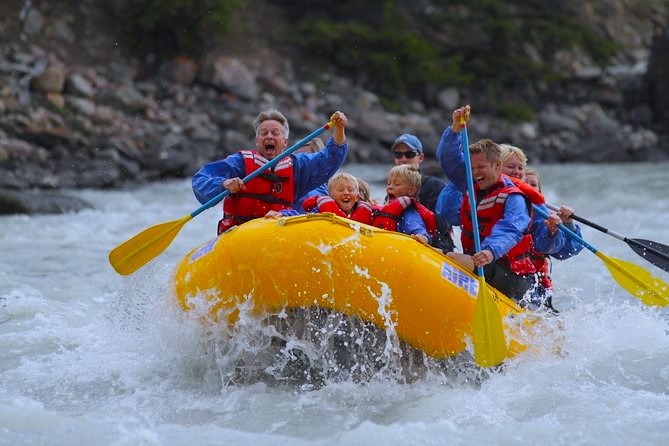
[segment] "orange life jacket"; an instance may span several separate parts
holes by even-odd
[[[291,208],[295,199],[294,195],[293,158],[289,156],[281,160],[271,171],[267,170],[245,184],[246,189],[225,198],[223,205],[223,219],[219,221],[218,234],[224,232],[230,228],[255,218],[261,217],[271,210],[278,211]],[[243,150],[238,152],[243,156],[246,176],[264,166],[269,161],[255,150]]]
[[[477,217],[479,225],[479,233],[482,241],[491,233],[494,226],[504,215],[505,202],[511,194],[520,194],[525,198],[531,221],[533,213],[531,202],[519,187],[515,185],[506,185],[501,177],[499,182],[491,188],[488,192],[477,204]],[[509,263],[511,270],[518,275],[536,274],[536,269],[530,258],[530,253],[533,245],[528,223],[525,233],[519,242],[503,256]],[[475,245],[473,235],[473,228],[468,193],[465,193],[460,213],[461,223],[461,240],[463,251],[467,254],[474,254]],[[475,194],[479,191],[478,185],[474,184]],[[537,199],[536,195],[532,196]]]
[[[423,221],[430,236],[435,237],[437,233],[437,227],[436,218],[433,212],[421,204],[413,197],[403,196],[392,200],[388,203],[380,208],[373,210],[372,225],[373,226],[392,231],[396,231],[398,223],[406,209],[413,205],[415,207]]]
[[[355,221],[366,224],[371,224],[372,216],[372,208],[368,203],[361,201],[357,201],[354,205],[350,214],[346,214],[337,204],[333,198],[329,196],[314,196],[305,199],[302,206],[304,210],[308,212],[316,208],[319,213],[329,212],[344,218],[348,218]]]

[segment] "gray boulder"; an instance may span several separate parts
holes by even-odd
[[[84,200],[63,193],[51,191],[22,191],[0,190],[0,215],[17,214],[59,214],[79,211],[92,208],[93,206]]]

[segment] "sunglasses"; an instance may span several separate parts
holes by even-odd
[[[407,159],[411,159],[415,158],[418,154],[418,152],[414,151],[409,151],[405,152],[399,151],[395,151],[394,150],[393,155],[395,159],[401,159],[402,157],[406,157]]]

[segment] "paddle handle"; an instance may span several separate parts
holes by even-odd
[[[586,220],[586,219],[576,215],[577,214],[571,214],[570,218],[587,225],[599,231],[610,235],[622,241],[627,241],[625,236],[614,231],[608,229],[593,222]],[[560,208],[558,206],[546,203],[546,206],[550,209],[558,212]]]
[[[242,179],[243,183],[245,184],[258,176],[268,169],[270,169],[277,165],[282,159],[288,156],[322,133],[334,126],[334,122],[330,121],[321,127],[297,142],[270,161],[261,168],[256,170]],[[230,194],[230,191],[226,189],[205,203],[200,207],[191,213],[191,217],[195,217],[207,209],[217,204]]]
[[[568,228],[563,224],[559,223],[558,226],[560,229],[573,239],[575,240],[594,253],[597,254],[598,250],[591,245],[583,239],[577,234]],[[538,206],[533,204],[533,207],[536,212],[546,218],[548,219],[549,215],[545,210]]]

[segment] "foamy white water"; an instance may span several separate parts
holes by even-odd
[[[382,378],[361,385],[345,381],[310,390],[296,386],[275,386],[262,383],[224,386],[220,368],[226,357],[217,357],[195,321],[180,314],[171,301],[171,269],[190,249],[212,238],[220,211],[211,209],[187,224],[162,257],[131,277],[119,277],[106,262],[109,250],[147,227],[184,216],[198,207],[187,182],[169,182],[127,191],[83,191],[75,193],[95,204],[95,209],[61,216],[13,216],[0,218],[0,360],[0,445],[80,445],[359,444],[417,445],[434,444],[663,445],[669,443],[669,312],[642,305],[618,286],[602,262],[587,250],[571,260],[554,263],[555,304],[562,312],[561,355],[553,355],[546,349],[534,349],[512,361],[504,372],[490,376],[479,385],[434,373],[408,385]],[[669,244],[669,185],[668,164],[540,166],[548,201],[571,204],[581,216],[630,237],[644,238]],[[587,227],[583,237],[607,255],[636,263],[669,283],[669,274],[647,263],[623,243]],[[345,169],[372,181],[385,178],[385,167],[349,166]],[[379,185],[374,196],[384,195]]]

